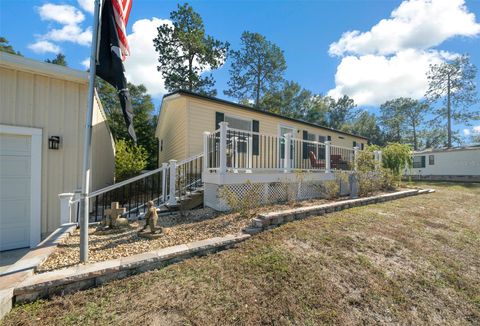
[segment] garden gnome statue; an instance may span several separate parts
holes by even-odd
[[[143,231],[149,226],[152,234],[156,233],[157,229],[156,230],[156,226],[158,219],[157,210],[155,206],[153,201],[149,201],[148,203],[147,201],[147,211],[145,215],[146,220],[146,224],[142,230]]]

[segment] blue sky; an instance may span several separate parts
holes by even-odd
[[[425,87],[425,70],[429,64],[439,62],[458,53],[469,53],[474,64],[480,68],[480,0],[436,0],[332,1],[193,1],[189,2],[202,17],[208,34],[231,43],[232,48],[238,48],[241,33],[245,30],[261,33],[284,50],[287,63],[286,79],[297,81],[304,87],[314,92],[336,96],[347,94],[355,99],[357,103],[372,110],[385,100],[399,96],[421,97]],[[89,55],[89,27],[93,21],[90,11],[92,0],[44,0],[40,1],[0,0],[0,34],[8,39],[13,46],[25,56],[41,60],[54,57],[59,50],[66,55],[69,66],[79,69],[86,69],[82,63]],[[132,53],[126,64],[127,72],[132,82],[145,84],[158,104],[164,91],[160,74],[155,68],[155,54],[151,49],[150,41],[157,25],[168,20],[170,12],[176,8],[177,1],[134,0],[127,29]],[[227,87],[229,61],[222,68],[214,72],[219,97],[225,97],[222,91]],[[469,129],[464,133],[475,132],[470,127],[456,126],[463,134],[463,129]]]

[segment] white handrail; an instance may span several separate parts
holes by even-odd
[[[185,160],[179,161],[177,163],[177,168],[180,165],[182,165],[190,162],[201,157],[203,157],[203,153],[198,153],[200,154],[197,154],[188,158],[184,159]]]
[[[342,149],[349,150],[353,152],[354,148],[353,147],[351,148],[340,146],[336,145],[332,145],[331,143],[330,147],[333,147]]]
[[[101,194],[118,188],[123,186],[140,180],[155,174],[163,170],[163,167],[161,167],[156,169],[137,176],[131,178],[114,184],[95,191],[91,192],[88,197],[91,198],[97,196]],[[190,162],[198,158],[203,156],[203,153],[199,153],[201,154],[198,154],[178,162],[177,161],[177,166]]]

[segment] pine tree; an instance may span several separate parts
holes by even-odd
[[[159,65],[157,68],[161,73],[165,80],[165,87],[170,91],[182,89],[213,96],[217,94],[214,88],[215,82],[211,74],[207,75],[203,74],[207,70],[214,70],[220,67],[226,59],[229,46],[228,42],[222,42],[211,37],[205,34],[205,28],[201,16],[193,10],[191,6],[186,3],[183,5],[178,5],[177,11],[171,12],[170,16],[173,26],[169,24],[164,24],[157,28],[158,33],[157,37],[153,40],[155,48],[159,55],[158,59]]]
[[[63,66],[67,66],[66,57],[62,53],[58,53],[56,57],[53,59],[46,59],[45,62],[53,64],[55,64]]]
[[[231,50],[230,55],[232,62],[230,71],[230,79],[228,83],[229,89],[223,91],[225,95],[235,98],[240,101],[249,100],[253,100],[255,108],[260,108],[261,102],[266,93],[274,93],[279,83],[283,81],[283,75],[287,67],[282,50],[276,45],[272,43],[259,33],[253,33],[246,31],[241,35],[241,49],[237,51]]]
[[[477,102],[475,81],[477,69],[470,61],[469,56],[463,55],[452,60],[438,64],[431,65],[427,77],[430,84],[425,96],[431,103],[441,100],[443,105],[435,110],[436,117],[431,121],[432,125],[439,126],[443,124],[446,119],[447,139],[447,147],[452,147],[452,122],[469,123],[473,120],[479,119],[479,113],[468,109]]]

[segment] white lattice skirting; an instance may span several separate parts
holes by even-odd
[[[302,200],[318,198],[325,198],[325,190],[324,183],[329,181],[320,181],[283,182],[255,183],[248,182],[237,184],[230,184],[220,185],[209,183],[205,183],[204,202],[205,205],[219,211],[227,211],[230,209],[227,197],[234,201],[240,201],[254,203],[258,205],[281,203],[293,200]],[[341,182],[340,191],[342,195],[348,195],[350,190],[348,182]]]

